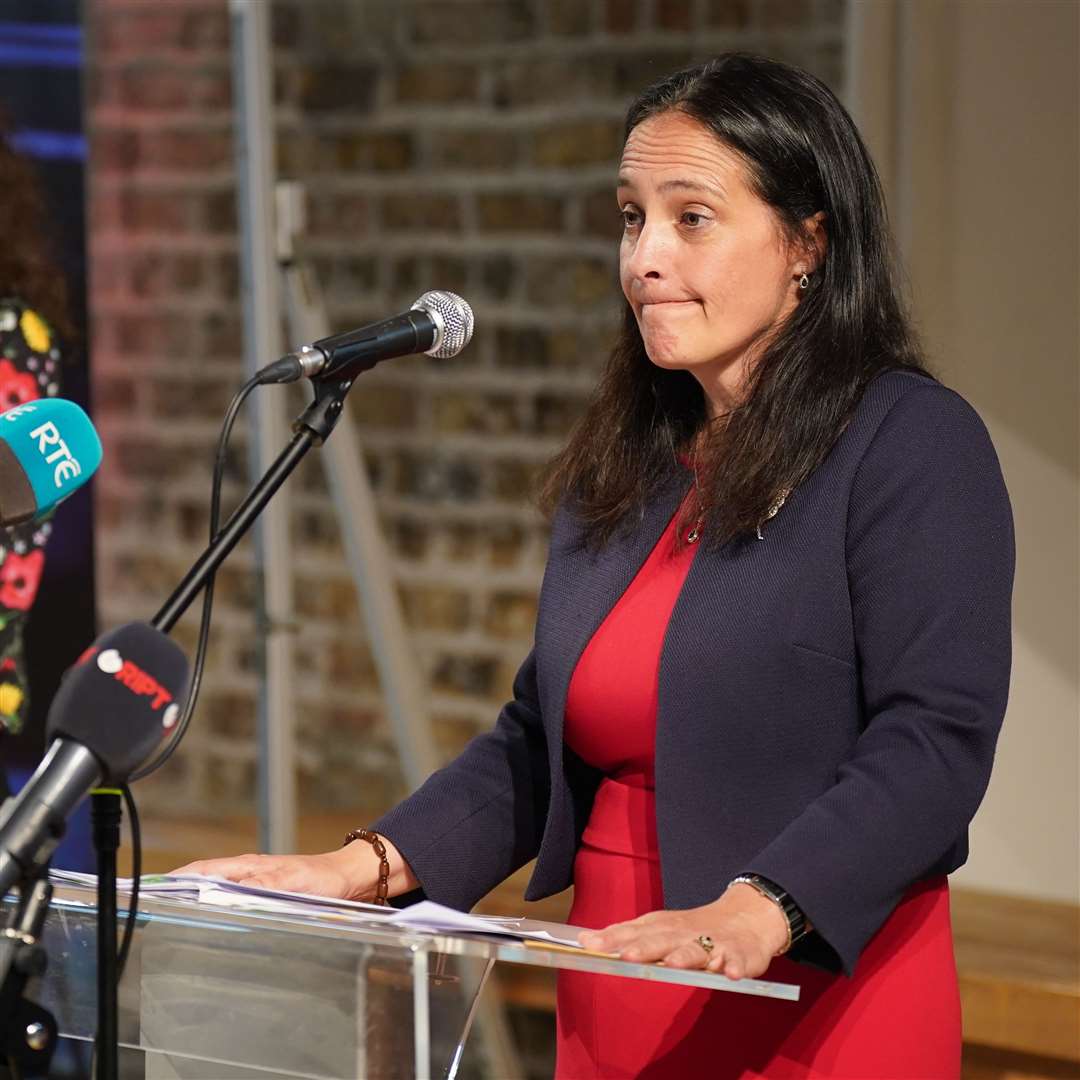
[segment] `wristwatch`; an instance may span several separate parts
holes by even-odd
[[[729,882],[729,887],[739,882],[749,884],[764,896],[772,900],[780,906],[787,920],[789,936],[787,943],[774,955],[780,955],[786,952],[813,928],[800,908],[796,904],[789,893],[773,881],[755,873],[738,875]]]

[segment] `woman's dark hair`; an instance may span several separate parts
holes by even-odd
[[[57,333],[70,342],[75,336],[68,310],[67,283],[53,256],[51,231],[47,227],[44,204],[40,192],[40,183],[30,163],[15,150],[5,136],[3,118],[0,118],[0,298],[9,297],[22,301],[43,317]]]
[[[750,54],[730,53],[667,77],[645,90],[628,109],[625,135],[646,119],[675,109],[699,122],[743,159],[751,189],[773,209],[789,240],[809,244],[802,222],[822,210],[828,246],[796,308],[763,349],[752,371],[744,400],[725,417],[710,425],[702,386],[689,371],[663,369],[650,362],[631,307],[626,303],[622,328],[594,397],[562,452],[549,464],[542,482],[541,503],[549,513],[564,496],[571,495],[590,546],[601,546],[622,526],[636,520],[650,494],[678,467],[677,458],[702,434],[694,453],[699,470],[700,502],[687,512],[704,516],[706,541],[715,546],[756,529],[781,493],[798,485],[820,464],[847,423],[868,383],[881,371],[898,368],[925,372],[920,350],[900,300],[884,198],[874,165],[850,116],[829,89],[815,77],[787,64]]]

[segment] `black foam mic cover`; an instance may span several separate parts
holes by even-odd
[[[146,623],[136,622],[123,625],[101,636],[66,673],[45,721],[47,739],[70,739],[87,747],[102,763],[105,784],[123,783],[157,748],[179,720],[187,689],[188,663],[180,647],[160,631]]]

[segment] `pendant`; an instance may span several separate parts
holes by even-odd
[[[761,526],[764,522],[772,519],[779,511],[783,506],[787,497],[790,493],[790,489],[785,489],[769,509],[764,520],[757,525],[756,534],[758,540],[764,540]]]

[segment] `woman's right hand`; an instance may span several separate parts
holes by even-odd
[[[171,874],[194,874],[217,877],[243,884],[278,890],[318,895],[338,899],[372,901],[375,897],[380,862],[371,845],[362,841],[355,841],[346,846],[330,852],[308,855],[271,855],[251,854],[196,861],[172,870]],[[400,854],[384,838],[391,867],[390,896],[416,888],[417,883]]]

